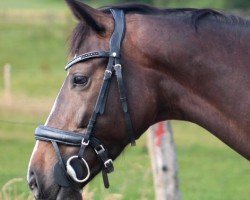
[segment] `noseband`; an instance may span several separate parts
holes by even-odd
[[[83,62],[90,59],[99,58],[109,58],[108,63],[104,75],[103,83],[100,90],[95,107],[85,132],[83,133],[79,133],[61,130],[45,126],[40,126],[36,129],[35,134],[36,140],[46,141],[52,143],[58,158],[58,162],[54,167],[54,177],[57,184],[63,187],[70,187],[74,189],[81,189],[81,184],[89,180],[90,174],[90,168],[84,157],[84,153],[87,146],[93,148],[101,164],[104,185],[107,189],[109,186],[108,176],[107,174],[114,171],[113,162],[109,155],[108,151],[99,139],[95,137],[94,130],[96,121],[99,116],[104,114],[108,93],[110,83],[113,76],[115,74],[117,80],[122,108],[124,115],[126,126],[126,128],[130,138],[131,145],[135,146],[135,138],[133,134],[133,129],[131,119],[128,110],[128,105],[126,97],[126,92],[123,81],[122,73],[122,69],[120,61],[120,50],[125,31],[125,19],[124,12],[121,10],[110,9],[115,22],[115,26],[114,31],[110,40],[110,48],[109,52],[103,51],[98,51],[86,53],[78,56],[68,63],[64,70],[69,70],[74,65],[80,62]],[[59,149],[58,144],[61,144],[69,146],[80,147],[78,155],[75,155],[68,158],[62,156]]]

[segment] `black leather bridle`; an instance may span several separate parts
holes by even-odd
[[[126,92],[123,81],[122,73],[122,69],[120,61],[121,53],[120,51],[125,32],[125,18],[123,10],[111,9],[112,14],[115,22],[115,26],[114,31],[110,40],[110,48],[109,52],[105,51],[98,51],[86,53],[78,56],[68,63],[65,69],[68,70],[74,65],[80,62],[83,62],[90,59],[99,58],[108,58],[108,63],[104,75],[103,83],[100,90],[95,107],[86,129],[85,133],[79,133],[66,131],[53,128],[52,127],[42,126],[37,127],[35,134],[36,141],[37,140],[52,142],[54,148],[58,158],[58,162],[54,167],[54,177],[57,184],[63,187],[70,187],[74,189],[80,189],[80,185],[88,180],[90,176],[90,169],[88,164],[84,157],[84,153],[87,146],[89,146],[93,148],[102,166],[102,172],[104,184],[107,189],[109,187],[109,183],[107,174],[114,171],[113,162],[109,155],[108,151],[99,139],[95,137],[94,130],[95,124],[99,116],[104,114],[108,93],[110,83],[113,76],[115,74],[117,80],[122,108],[124,115],[128,134],[129,134],[131,145],[135,145],[135,137],[134,137],[132,124],[128,109],[128,105],[126,97]],[[69,158],[62,157],[57,143],[70,146],[80,147],[78,155],[75,155]]]

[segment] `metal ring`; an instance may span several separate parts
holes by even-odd
[[[75,181],[79,183],[81,183],[85,182],[89,179],[90,175],[90,170],[88,164],[84,158],[81,158],[87,169],[87,175],[84,179],[80,180],[77,177],[76,173],[74,169],[71,165],[71,161],[74,159],[79,159],[79,157],[77,156],[73,156],[71,157],[67,160],[66,167],[67,172],[70,177]]]

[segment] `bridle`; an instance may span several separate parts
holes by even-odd
[[[88,124],[85,132],[80,134],[79,133],[61,130],[46,126],[38,126],[35,132],[35,139],[43,141],[51,142],[54,148],[58,158],[58,162],[54,167],[54,177],[57,184],[63,187],[70,187],[74,189],[81,189],[80,184],[89,180],[90,174],[90,169],[88,164],[84,157],[84,153],[87,146],[89,146],[93,148],[101,164],[104,185],[107,189],[109,187],[108,174],[114,171],[113,160],[111,159],[107,149],[95,135],[95,124],[99,116],[104,114],[110,83],[114,73],[117,80],[122,108],[124,115],[127,131],[129,135],[131,144],[133,147],[135,144],[135,138],[133,132],[133,127],[129,113],[125,87],[123,82],[122,69],[120,61],[121,53],[120,51],[125,32],[125,18],[123,10],[110,9],[115,22],[115,27],[110,40],[110,51],[99,51],[89,52],[78,56],[68,63],[64,70],[69,70],[74,65],[80,62],[83,62],[90,59],[99,58],[108,58],[108,63],[104,75],[103,83],[98,96],[94,110]],[[80,147],[78,155],[75,155],[68,158],[62,156],[57,143],[70,146]]]

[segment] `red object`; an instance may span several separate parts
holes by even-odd
[[[160,122],[157,124],[156,133],[155,131],[156,137],[156,145],[159,146],[161,145],[161,140],[164,134],[164,129],[165,123],[164,122]]]

